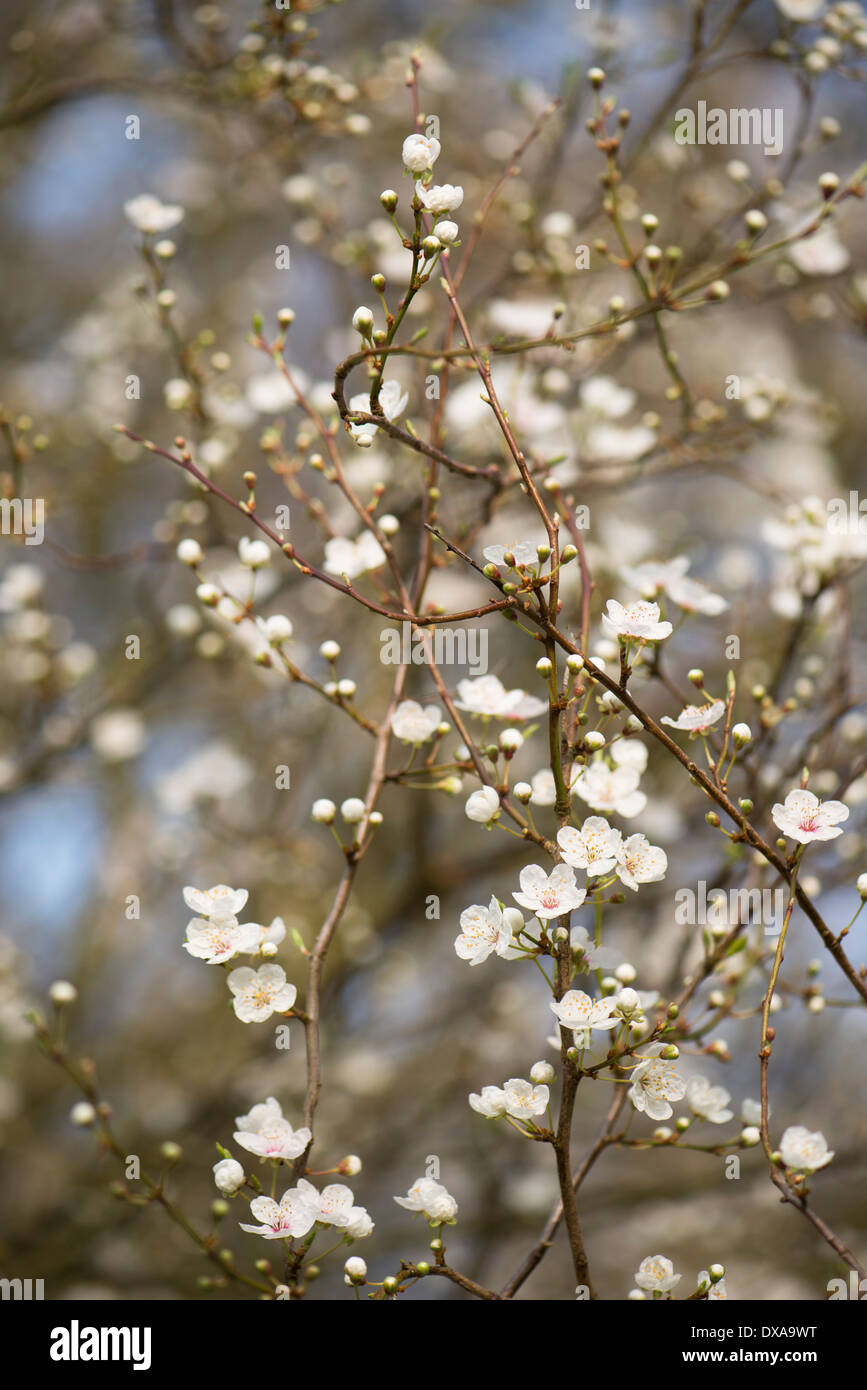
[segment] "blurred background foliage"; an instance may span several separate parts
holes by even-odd
[[[611,295],[635,296],[630,277],[595,252],[588,272],[575,271],[575,247],[609,234],[599,203],[600,156],[585,130],[594,62],[631,115],[621,201],[634,244],[647,211],[694,268],[726,259],[748,206],[763,207],[779,235],[818,206],[817,175],[852,172],[864,155],[863,42],[841,38],[825,65],[804,61],[839,25],[791,26],[769,0],[701,7],[708,34],[732,20],[716,52],[689,56],[695,5],[514,0],[495,4],[346,3],[281,13],[248,0],[196,6],[183,0],[6,0],[1,21],[0,127],[4,493],[46,498],[46,543],[0,542],[0,775],[2,1274],[45,1278],[48,1298],[224,1298],[195,1289],[203,1259],[157,1210],[135,1211],[107,1194],[117,1169],[68,1118],[74,1094],[35,1049],[22,1015],[61,977],[81,991],[69,1023],[75,1049],[94,1058],[124,1146],[152,1170],[163,1139],[184,1146],[171,1191],[206,1225],[215,1139],[230,1144],[235,1116],[272,1093],[299,1124],[305,1072],[300,1023],[287,1053],[274,1050],[270,1025],[243,1027],[229,1014],[224,981],[182,953],[185,883],[248,886],[256,921],[279,914],[310,943],[328,908],[341,861],[329,833],[308,819],[313,799],[363,794],[370,740],[318,696],[255,666],[239,637],[200,608],[174,547],[187,534],[203,542],[209,571],[236,582],[239,518],[112,428],[118,422],[167,448],[181,430],[217,483],[239,496],[244,468],[258,470],[260,513],[290,500],[293,541],[316,559],[324,540],[315,508],[288,493],[278,463],[316,447],[302,416],[276,397],[269,362],[246,342],[254,310],[271,334],[281,305],[295,310],[286,353],[326,409],[334,364],[358,343],[348,323],[378,269],[399,287],[408,261],[378,203],[383,187],[404,192],[399,147],[412,126],[405,80],[410,53],[422,52],[422,108],[439,116],[443,149],[435,175],[464,185],[463,228],[549,99],[564,100],[501,193],[465,282],[464,301],[480,340],[544,333],[559,301],[564,332],[603,318]],[[805,526],[793,503],[847,495],[863,478],[867,285],[863,209],[850,199],[818,251],[780,252],[737,277],[727,303],[673,320],[670,331],[705,427],[685,443],[650,325],[500,361],[497,376],[530,452],[592,509],[587,547],[600,600],[621,595],[620,564],[681,553],[732,606],[722,617],[689,619],[663,654],[675,683],[696,665],[721,689],[726,635],[740,636],[738,716],[759,725],[748,691],[758,681],[798,704],[769,739],[753,788],[760,812],[791,784],[810,738],[817,791],[845,787],[854,814],[843,839],[809,857],[818,904],[836,931],[852,916],[864,853],[863,585],[858,538],[807,538],[781,550],[766,524]],[[465,1096],[551,1057],[544,982],[496,959],[470,971],[451,947],[462,907],[509,894],[530,854],[516,841],[468,825],[459,797],[386,788],[380,828],[326,968],[323,1093],[314,1166],[358,1152],[365,1165],[351,1185],[378,1225],[361,1252],[378,1278],[426,1249],[426,1234],[392,1203],[435,1154],[462,1213],[448,1241],[451,1263],[488,1284],[503,1282],[536,1238],[557,1191],[551,1154],[471,1114]],[[606,1153],[583,1188],[584,1231],[601,1296],[625,1297],[641,1258],[659,1248],[685,1275],[721,1260],[734,1298],[820,1298],[838,1263],[771,1188],[759,1149],[744,1153],[740,1180],[726,1181],[720,1158],[669,1151]],[[773,1127],[822,1127],[837,1158],[815,1183],[820,1212],[855,1247],[864,1224],[862,1019],[854,1008],[808,1012],[803,994],[818,979],[830,1002],[854,997],[831,963],[808,975],[819,941],[797,913],[772,1074]],[[652,748],[641,829],[669,853],[670,874],[613,913],[605,938],[639,969],[638,985],[669,997],[701,950],[698,930],[674,924],[675,889],[722,881],[729,859],[681,771]],[[258,589],[262,611],[292,616],[294,663],[327,680],[319,642],[338,639],[360,709],[380,718],[393,672],[379,661],[381,621],[275,559]],[[679,147],[672,138],[674,110],[703,98],[713,105],[782,107],[788,137],[777,162],[752,149]],[[420,462],[384,436],[364,453],[340,435],[348,475],[364,501],[384,482],[384,508],[402,518],[397,553],[412,565]],[[122,204],[143,191],[186,209],[165,274],[177,304],[164,315]],[[466,463],[502,457],[473,380],[455,371],[446,414],[446,445]],[[740,1100],[757,1094],[757,1018],[719,1023],[733,1060],[694,1063]],[[504,623],[489,625],[491,670],[533,691],[537,648]],[[452,564],[436,571],[430,595],[450,607],[486,601],[479,578]],[[520,1296],[563,1297],[572,1281],[562,1238]],[[574,1154],[590,1146],[610,1097],[602,1082],[580,1088]],[[480,505],[472,482],[444,481],[443,523],[456,535]],[[536,530],[514,493],[490,519],[477,545]],[[355,534],[355,520],[309,468],[302,483],[337,533]],[[415,301],[409,327],[442,334],[445,303],[433,283]],[[425,429],[424,362],[388,369],[410,392],[409,417]],[[601,375],[628,389],[626,413],[592,407],[581,388]],[[262,1253],[231,1209],[224,1237],[246,1259]],[[514,775],[531,776],[545,763],[541,734],[519,753]],[[640,694],[654,714],[676,712],[662,682],[648,680]],[[165,383],[193,382],[198,408],[170,410]],[[342,1296],[339,1268],[329,1261],[314,1295]],[[578,622],[578,577],[568,571],[565,618]],[[463,1297],[443,1281],[428,1281],[416,1297]],[[748,1013],[763,991],[757,971],[739,997]],[[409,695],[431,696],[424,669],[411,673]],[[860,920],[849,939],[856,966],[866,957]],[[301,957],[283,949],[288,976],[303,985]],[[291,766],[291,790],[274,790],[276,765]],[[278,245],[291,247],[291,269],[274,268]],[[125,659],[128,636],[141,638],[141,659]],[[439,921],[424,916],[431,893],[441,896]],[[725,399],[730,376],[741,377],[742,399]]]

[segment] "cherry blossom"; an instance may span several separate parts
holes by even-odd
[[[835,838],[843,833],[837,822],[848,820],[850,810],[842,801],[832,800],[823,802],[809,790],[796,789],[789,792],[783,804],[777,803],[772,807],[772,817],[776,825],[786,836],[803,844],[819,841],[825,841]]]
[[[406,1197],[394,1197],[397,1204],[410,1211],[421,1212],[432,1225],[455,1222],[458,1212],[458,1204],[445,1187],[431,1178],[421,1177],[412,1184]]]
[[[697,1075],[688,1080],[685,1093],[687,1102],[695,1114],[711,1123],[718,1124],[725,1123],[733,1118],[733,1111],[727,1108],[731,1097],[729,1092],[721,1086],[715,1086],[703,1076]]]
[[[524,926],[522,914],[515,908],[504,908],[493,895],[488,908],[474,904],[463,911],[460,918],[461,933],[455,940],[455,951],[459,958],[469,961],[471,966],[480,964],[493,952],[502,957],[513,957],[521,954],[512,949],[513,935]]]
[[[616,997],[593,999],[584,992],[572,989],[566,992],[560,1001],[552,1001],[549,1006],[559,1020],[562,1026],[571,1029],[588,1029],[604,1031],[616,1027],[620,1021],[613,1013],[617,1005]]]
[[[690,564],[689,557],[678,556],[666,562],[647,561],[634,566],[623,566],[620,571],[621,577],[645,597],[652,599],[662,591],[681,608],[711,616],[719,615],[729,607],[727,601],[687,575]]]
[[[259,949],[264,928],[255,923],[239,924],[236,918],[220,918],[214,922],[203,918],[196,918],[189,923],[186,930],[187,939],[182,945],[189,954],[210,964],[220,964],[240,953],[253,953]]]
[[[184,218],[184,210],[180,205],[163,204],[159,198],[149,194],[140,194],[124,203],[124,212],[127,218],[136,229],[146,234],[159,235],[179,224]]]
[[[435,184],[426,189],[421,187],[418,191],[419,200],[427,210],[435,215],[456,211],[462,204],[464,195],[463,188],[459,185],[446,184],[440,185]]]
[[[378,401],[384,416],[390,422],[397,420],[403,414],[408,402],[408,394],[395,380],[384,380],[379,393]],[[370,422],[354,423],[350,421],[350,430],[357,441],[362,440],[372,442],[379,428],[377,424]],[[370,395],[363,393],[351,396],[349,403],[350,412],[364,414],[373,413]]]
[[[651,845],[643,834],[634,834],[621,842],[618,847],[616,873],[621,882],[636,892],[640,884],[658,882],[665,877],[668,865],[667,855],[661,848]]]
[[[660,1296],[671,1291],[681,1279],[681,1275],[675,1273],[672,1262],[664,1256],[654,1255],[646,1258],[642,1261],[638,1271],[634,1276],[635,1283],[639,1288],[656,1296]]]
[[[635,738],[620,738],[612,742],[608,747],[607,752],[613,763],[618,766],[626,766],[634,768],[640,774],[646,769],[649,756],[647,746]]]
[[[588,803],[594,810],[619,814],[627,818],[637,815],[645,808],[647,800],[645,793],[638,790],[640,774],[634,767],[625,766],[610,768],[604,760],[596,759],[579,772],[572,782],[572,792]]]
[[[708,702],[701,706],[691,705],[686,705],[676,719],[672,719],[668,716],[663,716],[660,722],[674,728],[692,733],[703,734],[722,718],[725,712],[725,705],[723,701],[718,700]]]
[[[214,922],[224,921],[236,917],[246,904],[249,895],[248,890],[242,889],[236,890],[224,884],[218,884],[208,890],[201,890],[188,886],[183,889],[184,902],[188,907]]]
[[[281,966],[274,964],[264,964],[256,970],[249,967],[237,968],[229,974],[227,982],[233,997],[233,1006],[236,1016],[243,1022],[264,1022],[275,1012],[284,1014],[291,1009],[297,996],[296,986],[286,981],[285,972]]]
[[[547,711],[547,706],[544,702],[526,694],[522,689],[507,691],[497,676],[487,675],[471,679],[462,680],[458,684],[458,697],[455,701],[456,707],[483,718],[525,719],[535,717]]]
[[[295,1191],[315,1220],[321,1224],[343,1229],[355,1239],[368,1234],[374,1227],[365,1208],[355,1205],[352,1191],[345,1184],[329,1184],[319,1192],[308,1180],[301,1178],[298,1183]]]
[[[829,1150],[824,1136],[820,1131],[810,1132],[805,1126],[790,1126],[783,1133],[780,1145],[780,1151],[784,1165],[791,1170],[801,1172],[815,1172],[822,1168],[832,1160],[834,1152]]]
[[[621,841],[621,831],[611,827],[605,818],[597,816],[592,816],[585,819],[580,831],[571,826],[564,826],[558,831],[557,840],[565,863],[576,868],[586,870],[589,877],[600,876],[611,871],[615,866]]]
[[[625,606],[614,600],[608,600],[607,605],[608,613],[602,615],[602,626],[614,636],[635,638],[645,642],[662,640],[670,635],[673,629],[669,621],[661,621],[658,604],[640,600]]]
[[[385,553],[374,535],[368,531],[364,531],[357,541],[342,537],[333,537],[326,542],[324,568],[330,573],[353,579],[384,564],[386,559]]]
[[[551,806],[555,804],[556,798],[556,786],[553,774],[549,768],[545,768],[534,774],[531,780],[532,793],[531,798],[533,804],[537,806]]]
[[[536,1085],[522,1078],[511,1078],[504,1083],[503,1093],[505,1098],[505,1109],[507,1114],[515,1118],[527,1120],[544,1113],[549,1105],[549,1089],[547,1085]]]
[[[283,1117],[281,1105],[274,1097],[268,1097],[266,1101],[253,1106],[249,1113],[235,1118],[238,1128],[233,1137],[237,1144],[249,1152],[265,1158],[291,1160],[300,1156],[311,1141],[311,1132],[307,1127],[293,1131],[291,1124]]]
[[[556,864],[549,876],[541,866],[533,865],[525,867],[519,875],[520,891],[512,894],[516,902],[534,913],[542,921],[550,920],[580,907],[585,900],[586,890],[575,888],[575,876],[573,868],[566,864]]]
[[[648,1056],[634,1070],[628,1098],[636,1109],[647,1114],[652,1120],[663,1120],[669,1118],[674,1111],[668,1101],[681,1100],[685,1096],[687,1083],[671,1061],[663,1059],[654,1048],[655,1055]]]
[[[469,1103],[472,1109],[478,1113],[488,1118],[495,1118],[502,1117],[506,1112],[506,1093],[504,1089],[491,1085],[483,1087],[481,1093],[470,1093],[469,1098]]]
[[[279,1203],[267,1196],[261,1196],[253,1199],[250,1204],[250,1212],[261,1224],[256,1226],[239,1222],[241,1230],[259,1235],[266,1239],[281,1239],[302,1237],[310,1231],[316,1220],[315,1213],[299,1195],[297,1189],[287,1189]]]
[[[472,793],[465,805],[465,812],[468,818],[475,822],[483,824],[489,824],[500,810],[500,798],[495,789],[489,786],[485,786]]]
[[[400,741],[417,746],[422,744],[432,737],[442,719],[442,709],[437,705],[424,707],[412,700],[405,700],[399,704],[392,715],[391,724],[392,731]]]
[[[409,136],[404,140],[402,150],[402,160],[405,167],[415,173],[422,173],[433,166],[441,151],[441,146],[439,140],[416,133]]]

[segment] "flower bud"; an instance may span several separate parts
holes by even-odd
[[[530,1070],[530,1079],[535,1085],[539,1085],[543,1084],[548,1085],[554,1081],[556,1073],[554,1068],[549,1061],[542,1060],[534,1063]]]
[[[342,803],[340,808],[341,814],[345,822],[349,824],[358,824],[363,818],[366,810],[364,801],[359,798],[348,798]]]
[[[314,821],[318,823],[327,824],[331,824],[336,814],[336,806],[333,801],[326,799],[318,799],[313,805],[311,814]]]
[[[192,538],[185,538],[179,542],[176,552],[177,557],[180,562],[192,567],[199,565],[203,558],[202,548],[198,541]]]
[[[70,1112],[70,1119],[72,1123],[80,1127],[87,1127],[93,1124],[96,1119],[96,1109],[88,1102],[84,1101],[80,1101],[73,1106]]]
[[[380,195],[380,202],[384,209],[389,213],[393,213],[397,206],[398,202],[398,195],[393,189],[386,189]]]
[[[359,1285],[366,1281],[367,1269],[366,1263],[361,1257],[353,1256],[346,1260],[344,1267],[344,1271],[347,1283]]]
[[[743,747],[752,741],[752,732],[750,726],[745,723],[736,723],[732,730],[732,734],[734,742],[737,747]]]
[[[229,1158],[221,1160],[213,1166],[214,1180],[218,1190],[226,1196],[233,1196],[245,1182],[245,1173],[243,1167],[237,1160]]]
[[[372,333],[374,325],[374,317],[370,309],[365,306],[359,306],[354,313],[352,320],[352,327],[364,338],[369,338]]]
[[[536,664],[536,669],[539,674],[544,677],[548,677],[553,672],[553,666],[551,660],[547,657],[542,657]]]
[[[49,988],[49,996],[54,1004],[58,1006],[74,1003],[78,997],[78,992],[75,986],[69,982],[64,980],[54,981]]]

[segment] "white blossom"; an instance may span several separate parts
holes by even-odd
[[[494,950],[500,957],[520,954],[512,949],[513,934],[524,926],[522,914],[515,908],[503,908],[493,895],[488,906],[473,905],[461,912],[460,923],[461,931],[454,944],[457,957],[469,961],[471,966],[481,964]]]
[[[582,991],[572,989],[566,992],[560,1001],[551,1001],[550,1007],[563,1027],[571,1029],[588,1029],[604,1031],[616,1027],[620,1021],[614,1013],[616,1006],[616,998],[612,996],[607,998],[593,999]]]
[[[536,1085],[524,1079],[518,1078],[511,1078],[504,1083],[504,1092],[506,1113],[517,1119],[531,1119],[546,1112],[549,1102],[549,1089],[547,1085]]]
[[[250,1204],[250,1214],[262,1224],[256,1226],[239,1222],[241,1230],[259,1235],[266,1239],[285,1239],[289,1237],[301,1237],[307,1235],[317,1220],[312,1209],[299,1195],[296,1189],[287,1189],[279,1203],[267,1196],[261,1196],[253,1199]]]
[[[783,804],[777,803],[772,807],[772,818],[784,835],[803,844],[833,839],[844,833],[837,823],[849,819],[849,808],[837,800],[822,801],[809,790],[796,789],[789,792]]]
[[[573,780],[572,791],[588,803],[594,810],[618,814],[630,818],[640,813],[646,805],[646,795],[638,789],[640,774],[635,768],[627,766],[611,768],[600,758],[584,767]]]
[[[202,918],[193,919],[186,928],[186,941],[182,944],[189,954],[210,964],[220,964],[240,953],[251,953],[257,951],[260,944],[263,928],[255,923],[240,924],[232,917],[212,921]]]
[[[727,1108],[731,1097],[729,1092],[723,1087],[714,1085],[703,1076],[698,1075],[689,1079],[686,1088],[686,1100],[693,1112],[710,1123],[718,1124],[725,1123],[733,1118],[733,1111]]]
[[[788,19],[794,22],[806,23],[816,19],[821,15],[825,7],[825,0],[774,0],[778,10]]]
[[[226,980],[233,997],[233,1006],[236,1016],[243,1022],[264,1022],[275,1012],[284,1014],[291,1009],[297,996],[297,988],[287,981],[283,968],[275,964],[265,964],[255,970],[250,967],[241,967],[231,972]]]
[[[585,819],[580,831],[572,826],[564,826],[558,831],[557,838],[564,862],[575,868],[586,870],[588,877],[600,876],[609,872],[615,867],[621,842],[621,831],[611,827],[605,818],[597,816],[592,816]]]
[[[421,745],[432,737],[442,719],[442,711],[439,705],[423,706],[412,700],[405,700],[398,705],[391,718],[391,728],[396,738],[403,742],[414,745]]]
[[[834,1152],[829,1150],[824,1135],[819,1131],[811,1132],[804,1126],[790,1126],[783,1133],[780,1145],[780,1152],[786,1168],[801,1172],[814,1172],[824,1167],[834,1156]]]
[[[681,1275],[675,1273],[672,1261],[660,1255],[654,1255],[644,1259],[641,1263],[639,1270],[634,1276],[635,1282],[640,1289],[653,1294],[663,1294],[671,1291],[680,1280]]]
[[[483,1087],[481,1093],[470,1093],[469,1098],[469,1103],[472,1109],[487,1118],[500,1118],[506,1113],[506,1094],[504,1089],[491,1085]]]
[[[324,568],[327,572],[352,579],[380,567],[386,561],[386,555],[376,538],[370,531],[364,531],[356,541],[342,537],[333,537],[326,542]]]
[[[526,866],[519,874],[520,891],[511,894],[517,903],[533,912],[542,922],[569,913],[582,905],[586,896],[586,890],[576,888],[574,870],[569,864],[556,864],[549,875],[541,866],[535,865]]]
[[[208,890],[201,890],[188,886],[183,889],[183,896],[185,904],[194,911],[214,922],[232,919],[246,906],[249,894],[247,889],[236,890],[224,884],[218,884]]]
[[[686,1092],[686,1081],[676,1069],[672,1061],[665,1060],[657,1054],[645,1058],[633,1071],[629,1098],[636,1110],[646,1113],[652,1120],[665,1120],[674,1113],[669,1101],[683,1099]]]
[[[365,1209],[355,1205],[352,1191],[345,1184],[329,1184],[319,1192],[307,1179],[299,1179],[296,1190],[298,1196],[319,1223],[343,1229],[354,1239],[369,1234],[374,1226]]]
[[[124,203],[124,212],[127,218],[136,229],[147,234],[161,234],[180,223],[184,216],[184,209],[178,205],[164,204],[155,196],[148,194],[140,194]]]
[[[269,564],[271,557],[270,547],[264,540],[242,537],[238,544],[238,553],[241,564],[248,568],[255,570]]]
[[[294,1130],[288,1120],[283,1117],[281,1105],[274,1097],[269,1097],[264,1102],[254,1105],[249,1113],[236,1118],[237,1131],[233,1135],[235,1142],[247,1151],[264,1158],[290,1160],[297,1158],[305,1150],[311,1139],[311,1132],[307,1127]]]
[[[636,892],[640,884],[658,882],[665,877],[668,865],[667,855],[661,848],[651,845],[643,834],[634,834],[621,842],[618,848],[616,873],[621,882]]]
[[[398,419],[405,409],[408,402],[408,393],[403,390],[398,382],[391,380],[384,380],[381,385],[378,401],[384,416],[390,422]],[[357,440],[365,439],[372,442],[379,426],[371,422],[354,423],[350,421],[350,431]],[[369,414],[373,413],[369,394],[362,393],[350,397],[349,408],[351,413]]]
[[[124,761],[138,756],[145,746],[147,735],[145,722],[134,709],[114,708],[96,715],[90,722],[89,735],[93,749],[105,762],[112,763]]]
[[[448,246],[456,242],[459,235],[459,227],[457,223],[449,219],[444,219],[437,222],[434,227],[434,234],[444,245]]]
[[[463,188],[459,185],[446,184],[440,185],[435,184],[426,189],[419,187],[418,192],[419,200],[427,210],[435,215],[456,211],[461,205],[463,201]]]
[[[640,600],[624,606],[612,599],[607,602],[608,613],[602,615],[603,628],[615,636],[624,636],[645,641],[659,641],[669,636],[673,630],[671,622],[660,620],[659,608],[657,604]]]
[[[489,786],[484,786],[471,794],[465,805],[465,812],[468,818],[475,822],[482,824],[489,824],[498,812],[500,808],[500,798],[495,789]]]
[[[394,1200],[405,1209],[416,1212],[423,1212],[427,1220],[434,1225],[454,1222],[458,1212],[458,1204],[444,1186],[431,1178],[421,1177],[412,1184],[406,1197],[395,1197]]]
[[[402,150],[402,161],[405,167],[415,173],[422,173],[433,166],[441,150],[440,142],[434,138],[430,138],[417,133],[409,136],[404,140]]]
[[[498,677],[490,674],[472,679],[463,680],[458,683],[458,697],[455,701],[456,707],[479,717],[492,717],[512,720],[533,718],[546,712],[548,707],[545,702],[528,695],[521,689],[507,691]]]
[[[663,716],[660,722],[674,728],[692,733],[704,733],[723,717],[725,710],[725,705],[723,701],[718,700],[708,702],[701,706],[691,705],[685,706],[675,720],[667,716]]]

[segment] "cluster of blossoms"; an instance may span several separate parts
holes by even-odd
[[[644,1259],[634,1277],[636,1288],[629,1293],[630,1300],[641,1300],[649,1297],[655,1300],[668,1298],[681,1279],[681,1275],[675,1272],[673,1264],[667,1257],[657,1254]],[[708,1300],[726,1300],[725,1267],[717,1264],[699,1272],[697,1279],[697,1290],[702,1292]]]
[[[185,904],[200,915],[188,924],[184,946],[190,954],[210,964],[223,964],[239,954],[267,956],[275,954],[279,944],[285,937],[287,928],[279,916],[267,927],[254,923],[239,923],[236,915],[247,904],[248,892],[219,884],[205,891],[187,886],[183,891]],[[293,1007],[297,994],[297,988],[287,981],[283,967],[268,962],[257,969],[240,966],[226,977],[236,1016],[243,1022],[263,1022],[274,1013],[288,1013]]]
[[[455,1199],[442,1184],[432,1178],[424,1176],[416,1180],[410,1187],[406,1196],[393,1198],[398,1205],[414,1213],[422,1213],[431,1226],[455,1223],[458,1212],[458,1205]]]
[[[547,1062],[541,1062],[534,1065],[531,1072],[531,1080],[512,1078],[506,1081],[502,1088],[491,1085],[483,1087],[481,1093],[471,1093],[468,1100],[471,1108],[488,1119],[510,1116],[518,1120],[532,1122],[535,1117],[545,1113],[549,1105],[549,1087],[545,1082],[554,1080],[554,1070]]]
[[[300,1179],[295,1187],[288,1189],[279,1201],[266,1196],[255,1197],[250,1204],[250,1212],[260,1224],[239,1223],[242,1230],[270,1240],[304,1237],[317,1225],[336,1228],[349,1241],[363,1238],[371,1234],[374,1224],[365,1208],[355,1205],[352,1191],[344,1184],[330,1184],[320,1191],[305,1179]]]

